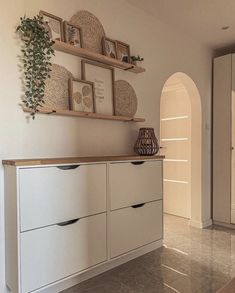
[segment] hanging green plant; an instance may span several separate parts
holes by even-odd
[[[37,112],[38,108],[43,106],[44,102],[45,82],[47,78],[50,78],[51,65],[50,61],[54,52],[53,46],[54,42],[50,38],[49,34],[44,24],[43,17],[38,15],[32,18],[20,17],[21,24],[17,28],[17,32],[19,33],[21,38],[23,42],[22,53],[23,70],[24,74],[24,80],[25,96],[23,100],[24,105],[31,110],[31,114],[33,119],[35,118],[35,113]]]

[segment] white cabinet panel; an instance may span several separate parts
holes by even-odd
[[[72,219],[99,213],[106,211],[106,164],[95,164],[93,165],[81,165],[75,169],[63,170],[56,167],[35,168],[23,169],[20,170],[20,201],[21,223],[21,231],[23,231],[45,226]]]
[[[171,181],[168,181],[164,183],[164,212],[167,213],[187,218],[190,218],[191,204],[191,196],[190,198],[191,187],[190,183],[183,183]],[[184,202],[183,203],[185,204],[178,204],[180,203]]]
[[[168,118],[182,116],[187,116],[188,114],[189,105],[190,101],[187,102],[182,96],[183,94],[185,97],[185,88],[182,88],[175,91],[170,90],[172,91],[163,92],[161,99],[161,118]],[[173,95],[170,93],[174,92],[175,94]],[[166,86],[164,86],[163,91],[165,87]]]
[[[187,138],[191,136],[190,131],[191,133],[191,122],[189,114],[187,115],[189,116],[184,116],[182,115],[178,117],[187,117],[187,118],[167,120],[161,120],[161,134],[162,134],[161,138]]]
[[[167,161],[167,159],[164,163],[164,179],[170,179],[184,181],[190,182],[191,178],[191,165],[189,160],[187,161]]]
[[[97,264],[106,260],[106,253],[107,249],[106,244],[106,213],[98,215],[84,218],[73,224],[68,226],[59,226],[57,225],[26,232],[21,234],[21,267],[22,293],[29,292],[70,275]]]
[[[231,223],[231,147],[232,143],[231,138],[231,106],[232,72],[232,54],[219,57],[214,59],[213,90],[213,173],[213,219],[218,222]]]
[[[231,102],[232,110],[231,117],[232,115],[231,122],[231,177],[231,203],[231,223],[235,224],[235,152],[234,154],[235,150],[235,54],[233,54],[232,57],[232,85]]]
[[[110,185],[111,207],[112,210],[137,204],[151,201],[162,198],[162,161],[150,161],[139,165],[135,165],[130,162],[126,163],[118,163],[110,164],[110,177],[109,175]]]
[[[151,202],[152,203],[147,203],[141,207],[137,208],[129,207],[130,208],[125,208],[111,212],[111,256],[112,258],[147,244],[153,242],[162,238],[162,200]]]
[[[192,143],[188,140],[182,140],[178,141],[176,140],[174,141],[161,141],[161,146],[163,147],[161,150],[161,154],[166,156],[167,159],[189,160],[190,158],[190,143]]]

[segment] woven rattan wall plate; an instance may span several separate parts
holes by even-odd
[[[89,12],[84,10],[80,10],[76,14],[72,16],[71,21],[73,23],[76,25],[80,26],[82,28],[83,38],[83,47],[92,51],[98,53],[102,54],[102,39],[105,35],[104,29],[101,23],[96,16]]]
[[[125,116],[129,117],[133,117],[136,113],[137,109],[137,105],[138,103],[136,94],[132,86],[126,81],[122,80],[119,80],[115,82],[115,115]]]
[[[45,104],[42,106],[49,108],[64,110],[65,109],[69,109],[69,99],[68,82],[69,78],[72,78],[72,74],[67,69],[62,66],[55,64],[53,64],[51,70],[52,68],[51,74],[50,72],[51,78],[46,81],[45,94],[45,98],[44,96]]]

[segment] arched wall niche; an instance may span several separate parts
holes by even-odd
[[[178,72],[171,75],[166,81],[163,87],[162,92],[163,92],[165,87],[169,85],[172,81],[177,82],[179,85],[184,87],[188,94],[190,100],[191,106],[191,218],[190,223],[192,226],[201,227],[202,229],[202,222],[198,221],[198,219],[202,219],[202,162],[202,114],[201,99],[199,91],[193,79],[186,74],[182,72]]]

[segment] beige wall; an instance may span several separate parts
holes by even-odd
[[[203,173],[203,210],[202,215],[196,215],[199,221],[210,219],[210,123],[211,91],[211,52],[197,42],[149,16],[140,10],[127,4],[124,0],[101,0],[97,1],[91,0],[33,0],[9,0],[0,2],[2,14],[0,19],[1,29],[0,72],[0,159],[9,158],[64,156],[118,154],[131,153],[139,127],[144,126],[151,126],[155,128],[157,137],[159,134],[159,107],[162,87],[169,76],[178,71],[184,72],[192,78],[198,87],[202,100],[203,121],[202,126],[203,135],[202,139]],[[130,44],[133,52],[145,57],[144,65],[147,69],[147,73],[138,75],[116,70],[116,79],[122,78],[128,80],[136,90],[139,104],[138,109],[138,115],[146,117],[146,123],[140,124],[106,121],[100,121],[78,118],[63,117],[37,116],[35,121],[27,120],[19,107],[21,88],[17,63],[17,57],[19,45],[14,33],[19,17],[25,13],[30,16],[37,13],[41,9],[53,13],[65,19],[69,19],[77,10],[84,9],[91,11],[100,19],[104,26],[107,36],[121,40]],[[4,292],[4,236],[3,221],[4,217],[3,198],[3,168],[0,167],[0,263],[1,281],[0,292]],[[55,61],[67,66],[79,78],[80,66],[79,59],[60,54]]]

